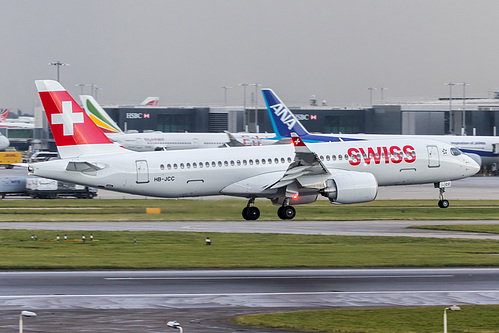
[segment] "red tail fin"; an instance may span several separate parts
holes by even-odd
[[[103,154],[122,151],[122,148],[120,148],[110,141],[74,100],[59,82],[50,80],[37,80],[36,85],[57,146],[60,154],[61,158],[75,157],[80,155],[99,154]]]
[[[0,112],[0,122],[4,122],[7,118],[8,114],[10,110],[11,109],[1,109]]]

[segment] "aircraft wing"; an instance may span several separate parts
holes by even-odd
[[[280,189],[284,188],[287,196],[291,196],[296,193],[299,193],[299,188],[302,187],[316,188],[317,190],[322,189],[324,182],[331,176],[329,171],[315,153],[310,150],[297,135],[293,133],[293,142],[295,149],[295,159],[289,166],[285,172],[274,172],[251,177],[230,185],[223,189],[220,193],[236,195],[267,194],[276,194]]]
[[[297,135],[293,133],[292,136],[293,144],[295,148],[295,160],[291,163],[281,179],[271,185],[268,189],[276,189],[289,186],[297,182],[303,187],[307,187],[322,183],[330,176],[330,172],[314,152],[311,151]]]

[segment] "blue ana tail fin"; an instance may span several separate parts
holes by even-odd
[[[300,136],[305,136],[309,135],[308,131],[303,126],[295,116],[271,89],[262,89],[262,91],[266,104],[269,115],[271,119],[274,130],[278,139],[284,137],[286,138],[291,137],[291,133],[293,132]]]

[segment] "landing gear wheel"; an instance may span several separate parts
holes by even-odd
[[[445,200],[439,200],[438,205],[441,208],[448,208],[450,204],[449,205],[449,201],[444,199]]]
[[[260,211],[257,207],[253,206],[249,207],[245,207],[242,212],[242,215],[245,220],[257,220],[260,216]]]
[[[296,211],[294,208],[294,207],[287,205],[289,206],[282,206],[279,208],[277,213],[279,218],[284,219],[282,220],[293,219],[296,215]]]
[[[439,199],[438,206],[441,208],[448,208],[449,206],[449,201],[445,199],[444,200],[444,195],[445,189],[446,188],[442,187],[440,188],[439,189]]]

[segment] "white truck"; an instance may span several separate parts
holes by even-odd
[[[72,183],[61,182],[44,178],[28,176],[11,176],[7,177],[0,177],[0,198],[3,199],[6,195],[25,196],[30,196],[34,198],[45,198],[49,199],[61,197],[72,197],[93,199],[97,194],[97,189],[74,184]]]
[[[28,177],[26,180],[26,193],[30,196],[34,198],[54,199],[60,197],[72,197],[92,199],[97,195],[97,189],[76,184],[38,177]]]

